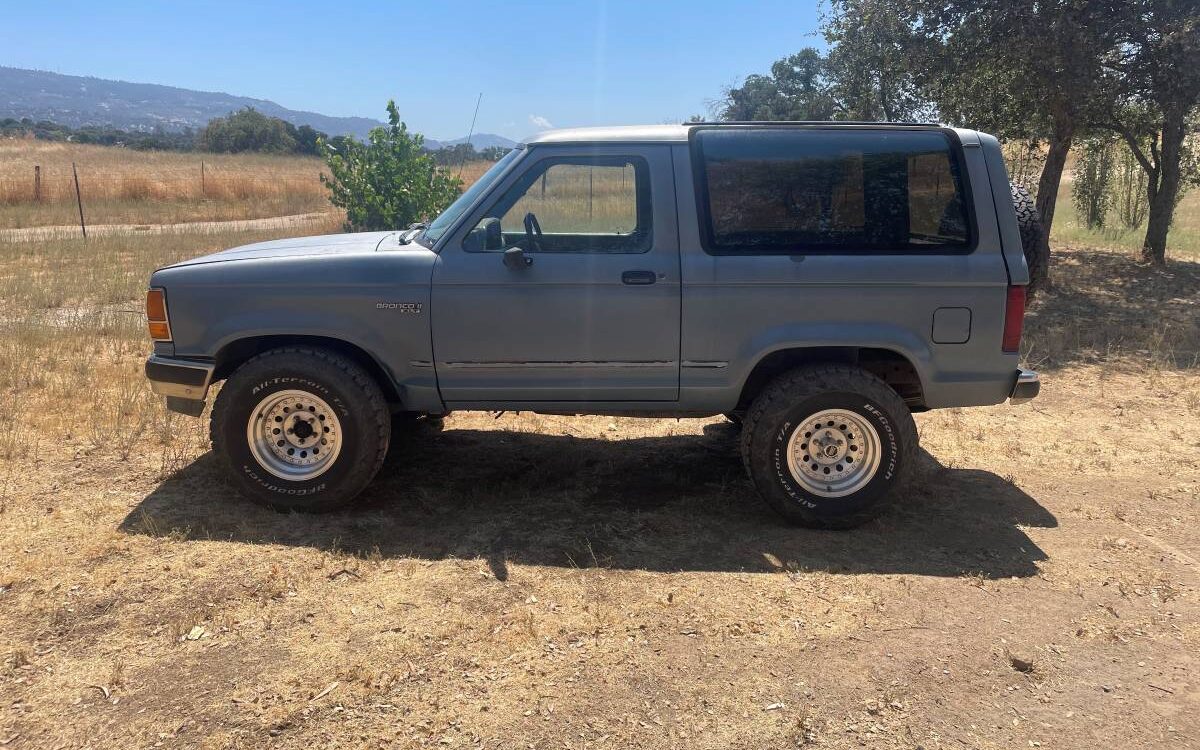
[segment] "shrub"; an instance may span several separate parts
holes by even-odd
[[[200,134],[199,143],[202,150],[221,153],[236,153],[249,151],[275,153],[294,153],[299,149],[295,134],[296,129],[281,119],[267,116],[249,107],[226,116],[212,119]]]
[[[1077,212],[1081,220],[1089,230],[1104,228],[1111,199],[1113,163],[1113,147],[1110,138],[1091,138],[1083,144],[1075,171],[1072,193]]]
[[[347,212],[347,230],[364,231],[395,229],[434,217],[457,197],[461,189],[461,182],[436,165],[434,159],[422,150],[424,139],[420,134],[410,134],[400,118],[394,101],[388,101],[389,126],[372,129],[365,144],[352,139],[342,139],[337,144],[322,143],[322,148],[332,176],[321,178],[330,191],[330,202]]]

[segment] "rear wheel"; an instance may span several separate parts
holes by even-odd
[[[878,515],[896,495],[916,458],[917,430],[907,406],[891,387],[874,375],[860,369],[843,365],[801,367],[777,378],[756,398],[746,416],[742,437],[743,460],[757,491],[772,508],[795,524],[820,528],[851,528]]]
[[[390,416],[379,386],[359,365],[337,353],[322,349],[280,348],[258,355],[239,367],[220,389],[212,414],[211,435],[214,451],[223,459],[235,484],[248,498],[281,511],[325,512],[341,508],[355,498],[376,474],[386,453],[390,436]]]

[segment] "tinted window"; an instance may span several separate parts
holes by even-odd
[[[650,188],[647,164],[637,157],[548,158],[534,165],[496,202],[466,239],[465,249],[479,251],[498,251],[517,245],[530,252],[606,252],[625,253],[644,252],[650,248],[651,232]]]
[[[701,129],[694,135],[699,171],[698,179],[707,248],[721,253],[888,252],[939,252],[967,250],[971,244],[970,229],[958,161],[949,137],[940,131],[781,129]]]

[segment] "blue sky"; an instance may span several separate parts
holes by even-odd
[[[51,4],[6,2],[0,18],[0,64],[268,98],[290,108],[382,119],[387,98],[395,98],[409,127],[437,139],[465,135],[478,92],[484,95],[476,130],[518,138],[548,126],[674,122],[699,112],[726,87],[807,45],[819,45],[819,0],[744,3],[708,0],[673,2],[598,0],[575,3],[392,2],[344,0],[340,3],[290,2],[77,2],[70,0]]]

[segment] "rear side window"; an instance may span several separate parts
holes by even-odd
[[[697,130],[693,138],[699,204],[705,248],[717,254],[885,253],[929,253],[966,252],[974,245],[957,148],[945,132],[928,130],[717,128]]]

